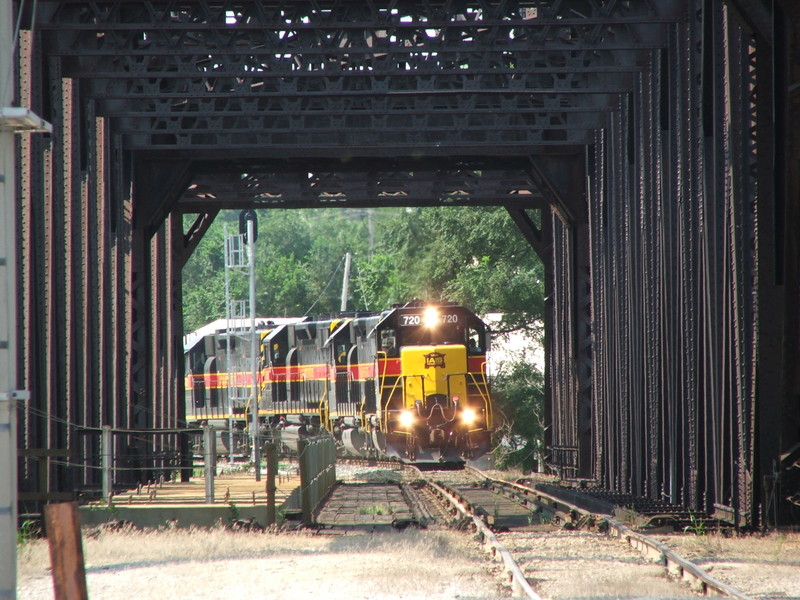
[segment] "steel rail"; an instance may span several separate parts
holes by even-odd
[[[654,557],[662,564],[669,573],[687,582],[695,589],[706,595],[714,594],[744,600],[753,600],[752,598],[712,577],[703,569],[679,555],[664,545],[650,537],[634,531],[614,519],[607,517],[602,520],[609,525],[609,534],[614,535],[627,542],[631,546],[648,556]]]
[[[543,492],[515,483],[499,480],[485,475],[475,468],[468,467],[494,485],[514,490],[523,496],[526,504],[531,497],[544,508],[556,512],[563,521],[578,524],[593,523],[597,529],[618,538],[647,556],[654,559],[662,565],[668,573],[686,582],[694,589],[706,595],[720,595],[741,600],[753,600],[752,598],[730,586],[712,577],[700,567],[676,553],[665,545],[646,535],[636,532],[607,514],[593,513],[564,500]]]
[[[448,491],[436,483],[426,480],[427,485],[443,498],[447,500],[461,515],[470,519],[481,536],[484,544],[489,547],[494,557],[501,560],[511,579],[512,590],[516,594],[522,594],[531,600],[543,600],[529,584],[522,571],[510,552],[501,544],[495,535],[483,521],[480,517],[474,514],[459,500]]]

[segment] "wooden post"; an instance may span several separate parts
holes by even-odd
[[[103,498],[107,500],[110,505],[113,491],[113,479],[112,468],[113,464],[112,447],[112,431],[110,426],[103,426],[101,437],[101,472],[102,490]]]
[[[268,444],[266,448],[267,478],[266,486],[267,500],[267,525],[271,525],[275,523],[276,519],[276,510],[275,499],[277,486],[276,485],[276,479],[278,467],[277,447],[273,444]]]
[[[55,600],[87,600],[88,597],[78,511],[76,502],[48,504],[45,507],[45,522],[50,552],[52,572],[54,586]]]
[[[204,466],[206,503],[214,503],[215,490],[214,487],[214,480],[216,472],[216,434],[214,429],[207,425],[204,429]]]

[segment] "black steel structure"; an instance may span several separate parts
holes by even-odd
[[[419,205],[504,205],[546,265],[548,467],[566,476],[588,479],[607,489],[675,502],[746,528],[797,520],[800,431],[798,235],[800,60],[800,10],[789,0],[445,0],[60,1],[14,2],[20,16],[17,100],[53,123],[53,135],[20,139],[19,255],[21,379],[33,396],[21,419],[20,499],[33,503],[97,483],[98,427],[114,426],[117,457],[132,469],[131,478],[169,465],[168,457],[187,450],[182,438],[181,267],[215,215],[222,208]],[[188,232],[180,225],[187,212],[198,216]],[[124,430],[164,431],[142,439]]]

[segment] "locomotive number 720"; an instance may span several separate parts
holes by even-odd
[[[419,314],[405,314],[400,316],[400,326],[420,326],[423,322],[423,317]],[[459,322],[459,318],[458,314],[448,313],[438,315],[438,322],[444,324],[455,324]]]

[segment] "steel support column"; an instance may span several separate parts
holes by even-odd
[[[0,121],[0,333],[0,478],[2,478],[0,494],[0,599],[10,600],[16,597],[16,556],[17,508],[17,407],[19,391],[17,344],[20,327],[17,308],[18,289],[16,232],[18,219],[17,210],[17,166],[14,131]],[[0,10],[0,108],[11,106],[15,90],[8,83],[6,74],[11,72],[13,57],[6,51],[12,47],[12,11],[9,3],[5,3]]]
[[[800,505],[800,493],[792,494],[792,490],[800,490],[800,437],[800,228],[794,225],[800,222],[800,135],[796,135],[797,125],[794,130],[789,130],[779,139],[786,152],[785,207],[785,222],[791,225],[785,228],[784,302],[786,307],[784,330],[784,353],[785,403],[782,414],[782,467],[784,475],[783,488],[792,499],[790,508],[795,509]],[[800,38],[792,33],[791,27],[786,27],[783,38],[787,58],[785,79],[788,89],[786,97],[786,125],[800,123]],[[800,23],[800,4],[787,0],[777,3],[782,7],[781,18],[785,23],[794,24]]]
[[[594,476],[594,450],[592,404],[592,347],[588,220],[586,201],[586,169],[580,157],[573,156],[535,161],[532,167],[532,177],[542,195],[551,202],[552,213],[549,250],[553,268],[546,270],[546,295],[553,303],[553,312],[548,326],[546,322],[546,337],[550,337],[547,373],[550,397],[545,401],[553,406],[550,424],[554,430],[549,461],[554,468],[571,476],[590,478]]]
[[[787,126],[785,97],[780,89],[785,73],[781,55],[785,50],[780,13],[773,15],[773,29],[779,33],[775,37],[775,49],[756,39],[755,55],[756,73],[755,90],[758,199],[756,211],[757,275],[757,316],[758,324],[756,382],[756,399],[753,436],[757,439],[753,477],[760,492],[760,517],[764,525],[776,524],[781,503],[779,482],[781,446],[785,409],[788,400],[784,395],[783,328],[786,307],[783,302],[785,219],[785,192],[783,174],[785,157],[782,139]]]

